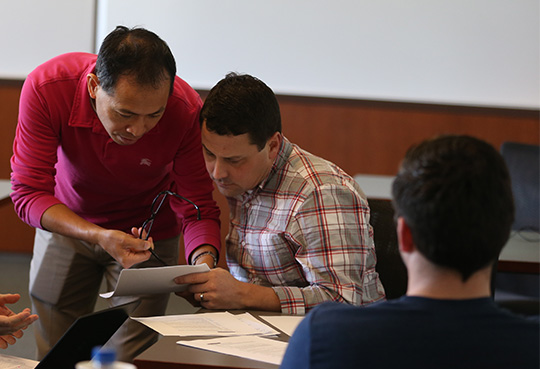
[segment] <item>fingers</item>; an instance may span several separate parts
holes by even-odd
[[[149,238],[149,240],[143,240],[136,238],[131,238],[124,243],[119,245],[115,255],[110,254],[125,268],[129,268],[136,264],[143,262],[147,260],[152,256],[149,250],[154,248],[152,238]]]
[[[130,234],[116,230],[104,230],[99,233],[99,245],[106,251],[125,268],[129,268],[135,264],[147,260],[151,255],[148,250],[153,247],[153,242],[151,239],[145,240],[135,237],[139,231],[137,228],[133,227]]]
[[[210,293],[208,292],[201,292],[199,293],[195,293],[194,295],[194,299],[200,303],[208,302],[210,298]]]
[[[174,279],[175,283],[180,284],[200,284],[208,282],[211,278],[209,272],[205,272],[201,273],[193,273],[177,277]]]
[[[117,258],[116,259],[122,266],[124,268],[130,268],[134,265],[141,263],[148,260],[151,256],[151,254],[149,251],[137,252],[133,252],[129,250],[128,250],[124,254]]]
[[[0,316],[0,335],[13,335],[19,338],[18,336],[22,336],[22,332],[21,329],[25,329],[31,324],[38,319],[38,315],[31,315],[29,309],[25,309],[23,312],[9,316]]]
[[[7,336],[0,336],[0,347],[1,349],[5,349],[9,346],[8,342],[3,338]]]
[[[194,294],[186,290],[186,291],[177,292],[175,293],[176,295],[185,299],[193,306],[196,307],[200,307],[200,306],[199,302],[195,300],[194,295]]]
[[[11,334],[11,336],[15,337],[16,339],[20,339],[23,335],[24,333],[22,329],[21,329],[20,329],[16,331]],[[26,325],[23,329],[26,329],[27,326]]]
[[[146,240],[147,232],[142,227],[136,228],[138,227],[132,227],[131,230],[132,235],[136,238]],[[151,240],[151,237],[149,237],[149,240]],[[152,250],[153,248],[153,243],[152,245]]]
[[[139,238],[141,228],[133,227],[132,226],[131,231],[132,235],[137,238]]]
[[[135,252],[143,252],[154,248],[152,237],[147,240],[136,238],[130,238],[132,239],[128,239],[122,244],[120,244],[121,247],[125,249],[133,250]]]
[[[187,291],[181,291],[183,292],[178,292],[175,294],[186,299],[191,305],[195,307],[199,307],[201,306],[206,307],[206,306],[202,304],[207,304],[210,298],[211,297],[209,292],[200,292],[194,293]]]
[[[20,295],[18,294],[0,294],[0,304],[11,304],[15,303],[20,299]]]
[[[30,314],[30,309],[25,309],[24,314],[28,313],[29,315],[25,318],[20,321],[15,327],[16,330],[17,328],[20,332],[20,336],[24,333],[20,330],[22,330],[26,329],[29,325],[33,323],[39,319],[38,315],[34,314]],[[18,333],[16,332],[11,334],[15,335],[18,339],[19,338],[21,337],[17,336]]]
[[[21,332],[19,337],[16,338],[12,335],[4,335],[0,336],[0,348],[5,349],[10,345],[12,345],[16,343],[17,339],[18,338],[22,337],[22,332]]]

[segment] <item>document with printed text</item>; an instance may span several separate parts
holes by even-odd
[[[267,338],[259,337],[242,336],[238,337],[224,337],[205,340],[177,341],[177,344],[221,353],[269,363],[277,365],[281,364],[284,355],[287,347],[288,343]]]
[[[258,320],[248,313],[236,315],[226,312],[209,313],[160,316],[155,317],[139,318],[130,318],[144,324],[164,336],[180,336],[184,337],[193,336],[228,336],[251,335],[276,335],[280,333]]]
[[[304,317],[303,315],[279,315],[275,316],[258,316],[262,319],[266,321],[283,332],[289,336],[291,336],[298,325]]]
[[[174,282],[174,278],[184,275],[195,273],[206,272],[210,270],[206,264],[201,264],[197,265],[179,265],[153,268],[127,269],[123,269],[120,274],[115,290],[110,292],[102,293],[99,295],[104,298],[109,298],[115,296],[133,296],[177,292],[184,291],[187,287],[186,283],[181,285]]]

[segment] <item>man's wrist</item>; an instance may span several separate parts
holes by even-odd
[[[218,261],[217,257],[213,252],[209,251],[204,251],[200,253],[193,257],[192,261],[192,265],[196,265],[203,262],[207,264],[213,265],[213,267],[216,267]]]
[[[187,259],[189,264],[192,265],[196,265],[196,261],[197,262],[201,261],[196,259],[198,258],[201,254],[208,255],[207,257],[214,257],[212,258],[216,261],[216,265],[219,259],[219,253],[217,249],[213,246],[209,244],[202,244],[193,250],[190,254],[189,258]],[[209,255],[208,253],[209,252],[213,255]]]
[[[240,282],[244,287],[240,296],[239,297],[242,305],[247,309],[270,311],[281,312],[281,305],[278,297],[272,287],[262,286],[244,282]]]

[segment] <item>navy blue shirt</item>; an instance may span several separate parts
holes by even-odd
[[[540,327],[538,319],[528,319],[514,315],[497,307],[490,298],[463,300],[439,300],[406,296],[399,299],[384,302],[365,307],[359,307],[335,303],[325,303],[313,309],[300,324],[290,340],[281,368],[285,369],[360,368],[372,369],[381,368],[432,368],[436,369],[481,368],[497,369],[501,368],[540,369]]]

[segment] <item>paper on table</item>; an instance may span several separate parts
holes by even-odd
[[[260,322],[260,327],[255,327],[253,322],[247,323],[243,320],[228,312],[218,312],[214,313],[189,314],[181,315],[175,315],[140,318],[130,318],[144,324],[164,336],[227,336],[250,335],[275,334],[277,332]]]
[[[127,269],[123,269],[120,274],[115,290],[110,292],[100,294],[101,297],[108,298],[115,296],[135,296],[140,295],[155,294],[184,291],[188,285],[183,284],[181,285],[175,283],[173,279],[179,276],[194,273],[205,272],[210,270],[206,264],[200,264],[198,265],[179,265],[153,268]]]
[[[259,335],[266,336],[276,336],[280,333],[269,326],[263,323],[252,315],[246,312],[246,313],[234,315],[239,319],[254,328],[259,332]]]
[[[291,336],[298,325],[305,316],[292,316],[282,315],[280,316],[261,316],[259,317],[276,327],[288,335]]]
[[[0,354],[0,369],[34,369],[39,362],[37,361],[22,358],[6,355]]]
[[[177,341],[178,344],[221,353],[264,362],[280,365],[287,347],[287,343],[267,338],[247,336],[242,336],[238,337],[226,337],[203,340]]]

